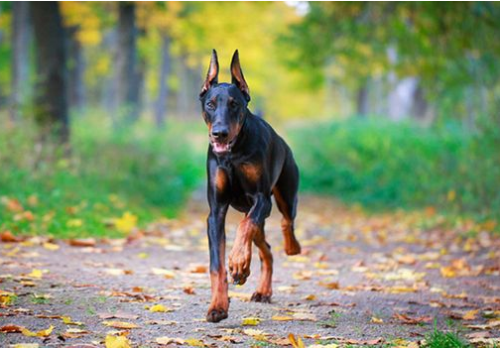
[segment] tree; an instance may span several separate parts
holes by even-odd
[[[35,119],[40,127],[42,140],[47,141],[55,140],[58,144],[68,144],[70,135],[67,96],[67,63],[65,45],[65,30],[63,26],[58,2],[30,2],[36,49],[36,94],[34,111]]]
[[[138,78],[140,75],[138,64],[137,47],[137,41],[138,31],[136,26],[135,15],[136,5],[132,2],[119,2],[118,10],[119,14],[118,21],[118,43],[116,59],[118,89],[117,93],[118,105],[119,109],[123,110],[127,121],[133,121],[137,120],[139,113],[140,82]]]
[[[29,3],[24,1],[12,2],[12,35],[11,40],[12,46],[11,69],[11,95],[10,116],[13,121],[19,119],[19,111],[27,102],[29,98],[30,79],[29,76],[29,52],[31,36],[31,28],[29,14]]]

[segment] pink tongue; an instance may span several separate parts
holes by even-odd
[[[214,145],[215,151],[218,152],[223,152],[227,150],[228,145],[226,144],[216,143],[215,141]]]

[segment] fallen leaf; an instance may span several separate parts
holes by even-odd
[[[185,342],[185,340],[178,338],[172,338],[164,336],[165,337],[159,337],[155,339],[155,341],[157,344],[164,345],[168,345],[172,344],[183,345]]]
[[[95,247],[96,245],[96,240],[93,238],[87,238],[83,239],[71,239],[67,242],[70,246],[79,247]]]
[[[340,287],[338,282],[325,282],[321,281],[318,283],[319,285],[331,290],[338,290]]]
[[[21,242],[23,239],[20,237],[14,236],[11,231],[8,230],[1,233],[0,234],[0,240],[5,243],[14,243]]]
[[[384,323],[383,319],[373,316],[371,319],[371,322],[374,323],[378,324],[382,324]]]
[[[151,269],[153,274],[157,275],[161,275],[168,279],[172,279],[175,278],[175,274],[174,271],[161,268],[154,268],[154,267]]]
[[[39,344],[33,343],[21,343],[13,345],[12,344],[12,348],[39,348]]]
[[[44,244],[43,242],[43,247],[48,250],[53,251],[57,250],[61,247],[60,246],[54,243],[46,242]]]
[[[114,219],[114,224],[117,230],[123,233],[129,234],[136,226],[138,221],[138,217],[129,212],[125,212],[122,216],[122,217]]]
[[[254,317],[247,317],[242,319],[242,325],[245,326],[255,326],[259,324],[260,324],[261,320],[260,318]]]
[[[105,347],[108,348],[131,348],[131,344],[129,340],[125,336],[121,336],[107,335],[105,339]]]
[[[0,332],[5,333],[21,333],[24,328],[24,327],[19,326],[11,324],[7,325],[0,327]]]
[[[306,348],[300,336],[295,337],[291,332],[288,336],[289,341],[293,348]]]
[[[117,321],[104,321],[103,324],[107,326],[122,329],[131,329],[138,328],[139,326],[133,323]]]
[[[465,320],[475,320],[479,311],[480,310],[470,310],[462,316],[462,319]]]
[[[151,312],[169,312],[173,310],[169,308],[168,308],[161,304],[157,304],[150,307],[149,310]]]
[[[71,318],[72,317],[66,316],[62,316],[61,318],[64,324],[69,325],[82,326],[85,325],[81,322],[73,322]]]
[[[190,338],[191,339],[186,339],[185,342],[187,345],[197,347],[204,347],[207,345],[204,342],[198,339]]]
[[[423,323],[431,322],[433,318],[429,316],[415,317],[411,317],[405,314],[396,313],[392,316],[402,322],[404,324],[412,325],[416,324]]]
[[[31,337],[48,337],[52,332],[54,328],[55,327],[51,325],[48,329],[44,330],[41,330],[37,332],[33,332],[25,328],[22,328],[21,333],[26,336]]]

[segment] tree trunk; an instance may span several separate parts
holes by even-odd
[[[171,67],[170,44],[170,39],[168,35],[164,34],[162,36],[161,55],[158,96],[155,105],[155,122],[158,127],[163,127],[165,122],[165,116],[167,107],[167,103],[169,94],[168,82],[167,80],[170,74]]]
[[[30,2],[36,48],[36,64],[37,80],[35,106],[34,110],[35,118],[41,129],[42,140],[54,140],[61,144],[67,144],[69,140],[69,124],[67,94],[67,66],[65,46],[65,34],[58,2]]]
[[[357,115],[360,117],[365,117],[368,115],[369,109],[369,100],[368,87],[368,83],[364,82],[359,89],[357,93]]]
[[[82,110],[85,102],[85,88],[83,79],[84,71],[84,63],[82,51],[82,47],[76,36],[78,29],[77,27],[73,27],[67,29],[67,50],[69,59],[68,70],[68,83],[69,103],[72,109]]]
[[[132,122],[136,121],[138,117],[139,93],[139,82],[137,78],[138,74],[137,53],[136,45],[137,37],[137,30],[135,20],[135,4],[132,2],[119,2],[118,39],[118,46],[116,59],[118,78],[117,105],[123,112],[127,121]]]
[[[12,2],[12,38],[11,81],[11,90],[10,117],[12,121],[16,121],[20,115],[20,110],[28,101],[30,92],[29,69],[29,47],[31,36],[31,29],[29,11],[29,2],[20,1],[18,2]]]

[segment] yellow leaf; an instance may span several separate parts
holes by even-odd
[[[47,242],[45,243],[43,243],[43,247],[48,250],[53,251],[57,250],[61,247],[58,245],[53,243]]]
[[[37,332],[33,332],[25,328],[22,329],[21,333],[26,336],[31,337],[48,337],[52,332],[54,327],[52,326],[51,325],[48,329],[39,331]]]
[[[157,304],[150,307],[149,310],[151,312],[168,312],[172,311],[171,309],[166,307],[161,304]]]
[[[145,259],[149,257],[149,254],[144,252],[140,252],[142,253],[137,254],[137,257],[141,259]]]
[[[104,321],[103,324],[107,326],[122,329],[129,329],[138,328],[138,325],[137,325],[133,323],[117,321]]]
[[[39,348],[39,344],[33,343],[19,343],[21,344],[16,344],[11,347],[15,348]]]
[[[13,293],[7,292],[0,290],[0,305],[4,306],[9,305],[11,305],[14,301],[16,297],[17,296]]]
[[[197,347],[205,347],[206,345],[200,340],[192,338],[188,339],[186,339],[185,342],[187,345]]]
[[[129,212],[125,212],[121,218],[114,219],[114,223],[117,230],[123,233],[129,233],[136,227],[138,219],[137,216],[134,215]]]
[[[71,219],[67,221],[66,226],[69,228],[74,228],[81,227],[83,225],[83,221],[80,219]]]
[[[455,267],[448,266],[450,267],[441,267],[440,270],[441,275],[446,278],[452,278],[457,276],[456,272],[454,268]]]
[[[256,326],[256,325],[260,324],[261,320],[260,318],[254,317],[247,317],[242,319],[242,325],[247,326]]]
[[[73,322],[70,316],[64,316],[62,317],[61,318],[64,324],[71,325],[81,326],[84,324],[81,322]]]
[[[456,197],[456,193],[455,190],[450,190],[447,195],[447,200],[450,202],[454,201]]]
[[[381,324],[384,322],[383,319],[375,317],[372,317],[371,320],[372,323]]]
[[[294,320],[294,318],[290,316],[276,316],[278,315],[271,317],[271,320],[276,321],[290,321]]]
[[[312,294],[305,296],[303,299],[307,301],[315,301],[317,298],[317,296],[313,294]]]
[[[472,320],[476,319],[477,313],[478,315],[479,310],[471,310],[469,311],[463,315],[462,319],[465,320]]]
[[[43,271],[39,269],[33,269],[32,272],[26,275],[28,277],[34,278],[41,279],[43,275]]]
[[[300,336],[297,336],[297,339],[291,332],[288,336],[290,342],[293,348],[306,348]]]
[[[105,347],[108,348],[131,348],[130,341],[124,336],[119,336],[107,335],[105,339]]]

